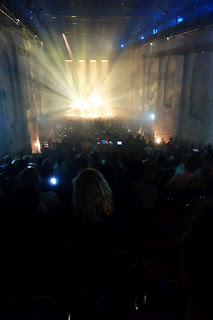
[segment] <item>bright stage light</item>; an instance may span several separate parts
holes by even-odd
[[[78,115],[81,117],[98,117],[102,116],[99,113],[99,108],[103,107],[105,104],[104,100],[102,100],[96,92],[94,92],[86,98],[76,98],[72,103],[73,112],[74,110],[78,110],[79,111]],[[72,110],[71,113],[67,114],[68,116],[72,116],[76,115],[76,113],[72,113]]]
[[[150,117],[153,121],[155,118],[155,114],[152,113],[150,116]]]
[[[32,153],[40,153],[41,152],[41,148],[39,139],[38,139],[33,142],[35,143],[32,143]]]
[[[97,95],[96,94],[92,94],[89,98],[88,101],[89,103],[96,107],[99,107],[97,106],[101,105],[101,101]]]
[[[84,118],[99,118],[102,116],[98,114],[83,114],[79,117]]]
[[[86,114],[84,113],[89,112],[89,104],[87,100],[82,99],[78,99],[77,102],[77,106],[80,108],[81,114]]]
[[[66,116],[71,117],[75,117],[77,115],[75,114],[71,113],[73,114],[66,114]]]
[[[159,137],[158,136],[155,140],[157,144],[160,144],[161,142],[161,138]]]
[[[102,116],[108,116],[109,117],[114,115],[111,113],[107,113]]]
[[[40,153],[40,148],[41,148],[39,139],[38,138],[35,144],[35,148],[36,147],[38,153]]]
[[[50,184],[55,185],[57,184],[57,179],[54,177],[53,177],[49,180]]]
[[[75,107],[80,108],[84,108],[88,105],[87,104],[86,100],[85,100],[81,98],[76,98],[78,99],[74,100],[73,105]]]
[[[177,24],[179,24],[179,23],[183,22],[184,19],[183,18],[178,16],[177,19]]]

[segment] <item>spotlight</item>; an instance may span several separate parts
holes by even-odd
[[[160,144],[161,142],[161,138],[159,137],[158,136],[155,140],[157,144]]]
[[[67,114],[64,116],[71,117],[75,117],[77,115],[75,114]]]
[[[150,45],[153,46],[153,42],[150,42]]]
[[[181,23],[184,19],[182,17],[178,16],[177,19],[177,24]]]
[[[124,48],[124,44],[121,44],[121,48]]]
[[[88,105],[87,101],[84,99],[80,98],[76,98],[73,103],[73,106],[79,108],[83,109],[81,110],[87,109]]]
[[[54,177],[53,177],[49,180],[50,184],[55,185],[57,184],[57,179]]]
[[[144,40],[144,36],[139,37],[142,39],[140,40]]]
[[[19,19],[15,19],[15,21],[18,25],[20,22],[20,20]]]
[[[154,28],[153,30],[153,34],[157,34],[158,31],[157,28]]]
[[[101,102],[98,96],[94,93],[93,94],[92,93],[88,99],[89,104],[93,105],[93,106],[97,107],[102,104],[101,103]]]
[[[153,121],[155,118],[155,114],[152,113],[150,116],[150,117]]]

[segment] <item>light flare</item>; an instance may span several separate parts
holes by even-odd
[[[159,137],[158,136],[155,140],[157,144],[160,144],[161,142],[161,138]]]
[[[105,101],[101,99],[97,93],[92,93],[87,99],[81,98],[75,98],[71,105],[72,110],[74,110],[78,111],[80,117],[93,117],[91,118],[106,116],[111,116],[113,115],[110,111]],[[67,116],[71,116],[70,115],[74,116],[78,115],[75,113],[68,113]],[[107,111],[106,109],[107,106]]]
[[[74,60],[74,57],[71,49],[66,37],[65,34],[62,34],[62,36],[64,40],[66,47],[70,57],[70,59]]]

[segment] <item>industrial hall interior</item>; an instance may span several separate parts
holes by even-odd
[[[0,253],[0,320],[22,319],[43,320],[200,320],[213,319],[211,302],[213,285],[213,266],[211,256],[213,241],[211,237],[213,216],[213,0],[0,0]]]

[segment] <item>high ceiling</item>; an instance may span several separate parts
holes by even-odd
[[[169,30],[180,29],[180,25],[184,26],[188,21],[193,21],[193,24],[199,24],[201,16],[212,14],[213,10],[213,4],[212,0],[115,0],[3,0],[2,2],[16,17],[26,24],[36,33],[42,38],[46,30],[54,39],[60,38],[62,34],[66,35],[67,39],[83,39],[88,42],[91,41],[94,48],[99,42],[106,43],[113,42],[113,47],[120,48],[121,44],[126,45],[132,42],[143,40],[145,41],[150,37],[156,36],[163,32],[169,33]],[[180,21],[181,17],[184,21],[179,24]]]

